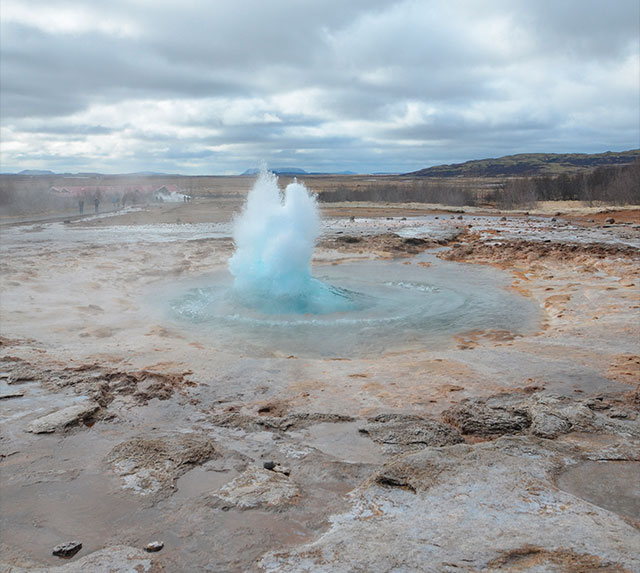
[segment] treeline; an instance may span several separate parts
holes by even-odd
[[[537,201],[561,201],[568,200],[581,201],[591,205],[599,202],[618,205],[631,204],[640,204],[640,159],[629,165],[620,167],[598,167],[594,171],[572,174],[563,174],[554,177],[547,176],[513,179],[506,182],[487,197],[489,201],[504,209],[533,207]]]
[[[77,198],[55,196],[49,192],[52,180],[49,176],[42,176],[30,178],[3,174],[0,178],[0,214],[7,216],[22,215],[35,212],[44,213],[51,211],[70,211],[77,208]]]
[[[140,193],[136,191],[129,191],[121,195],[100,186],[89,186],[80,194],[69,192],[52,192],[51,187],[52,176],[39,176],[28,178],[18,176],[4,175],[0,177],[0,215],[8,217],[39,214],[76,214],[79,209],[79,200],[83,199],[85,207],[93,206],[96,198],[104,211],[115,207],[115,197],[122,198],[124,204],[149,203],[151,199],[151,193]]]
[[[412,180],[405,183],[392,183],[380,182],[354,187],[339,187],[334,190],[324,191],[318,195],[320,202],[361,202],[417,203],[440,204],[458,206],[476,204],[476,194],[472,190],[466,189],[454,184],[434,183],[422,180]]]
[[[410,178],[391,181],[378,180],[365,184],[338,186],[334,189],[326,189],[318,194],[320,202],[371,202],[440,204],[454,206],[492,204],[502,209],[533,208],[538,201],[581,201],[588,204],[603,203],[615,205],[640,204],[640,158],[633,163],[622,166],[604,166],[591,170],[570,174],[566,173],[555,176],[538,176],[488,180],[483,178],[456,178],[449,181],[420,178]]]

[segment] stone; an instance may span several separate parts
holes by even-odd
[[[534,435],[552,439],[571,431],[594,431],[595,414],[581,402],[576,402],[566,398],[550,395],[538,395],[528,400],[525,404],[532,420],[531,431]]]
[[[82,404],[78,404],[64,408],[37,419],[29,424],[26,431],[37,434],[44,433],[52,433],[81,423],[91,418],[100,407],[95,401],[90,401]]]
[[[157,552],[163,549],[164,545],[164,542],[160,541],[154,541],[147,544],[144,549],[148,552]]]
[[[271,461],[268,461],[263,463],[263,468],[269,470],[274,470],[274,469],[276,466],[275,462]]]
[[[460,443],[463,439],[455,428],[437,421],[414,415],[394,414],[382,414],[368,419],[368,424],[358,430],[362,433],[368,435],[373,441],[381,445],[384,452],[390,454],[395,454],[411,452],[429,446],[434,446],[438,447]]]
[[[568,420],[560,416],[551,413],[541,412],[533,417],[531,427],[531,433],[542,438],[553,439],[570,431],[571,425]]]
[[[609,409],[608,416],[611,418],[626,419],[630,417],[628,413],[628,412],[623,411],[615,408]]]
[[[299,488],[290,478],[281,473],[261,468],[257,469],[253,468],[246,471],[208,497],[207,502],[209,506],[225,509],[233,507],[243,510],[259,508],[268,509],[279,509],[296,503],[300,496]]]
[[[459,404],[455,405],[443,412],[443,420],[455,427],[464,435],[475,435],[486,437],[521,433],[529,427],[531,422],[527,408],[522,405],[522,398],[507,394],[494,396],[489,399],[481,399],[465,400]]]
[[[289,467],[283,466],[277,463],[273,469],[274,472],[280,473],[286,476],[290,476],[291,472],[291,470]]]
[[[52,553],[55,556],[67,558],[74,556],[82,547],[82,543],[77,541],[72,541],[55,546]]]

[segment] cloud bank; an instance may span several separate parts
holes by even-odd
[[[594,152],[640,148],[640,4],[635,0],[540,0],[342,1],[182,0],[45,1],[3,0],[1,32],[0,165],[3,171],[37,168],[65,171],[127,172],[145,170],[198,174],[238,173],[264,159],[271,165],[297,166],[312,171],[409,171],[436,164],[522,152]]]

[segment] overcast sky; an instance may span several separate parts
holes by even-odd
[[[113,0],[58,1],[1,0],[1,112],[0,167],[3,173],[35,168],[62,171],[132,172],[141,170],[191,174],[239,173],[263,160],[273,167],[288,166],[314,171],[405,172],[437,164],[526,152],[596,152],[640,148],[640,2],[636,0],[432,0],[412,1],[360,0]]]

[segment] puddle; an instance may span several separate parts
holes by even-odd
[[[311,446],[341,461],[351,463],[380,463],[383,458],[380,448],[369,438],[358,432],[358,428],[362,426],[363,422],[341,423],[322,423],[316,424],[304,431],[305,436],[303,442],[306,446]]]
[[[173,501],[179,501],[215,491],[236,477],[239,473],[233,470],[223,471],[218,471],[202,467],[196,467],[181,476],[176,482],[176,492],[173,496]]]
[[[78,475],[78,471],[51,470],[28,480],[25,484],[3,484],[1,529],[4,544],[21,549],[24,554],[43,563],[61,564],[59,558],[50,556],[52,548],[62,542],[78,538],[84,544],[79,557],[102,548],[105,540],[112,539],[135,522],[143,531],[154,521],[132,496],[113,494],[114,483],[107,476],[84,474]]]
[[[640,462],[632,461],[608,461],[604,462],[588,461],[571,467],[560,475],[557,480],[558,488],[588,501],[593,504],[629,518],[640,521]]]

